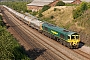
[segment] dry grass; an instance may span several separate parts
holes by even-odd
[[[54,20],[56,25],[61,26],[63,25],[64,27],[67,23],[71,23],[73,19],[72,12],[74,8],[75,7],[67,6],[55,6],[57,7],[53,7],[43,13],[44,17],[42,18],[49,18],[50,16],[54,16],[54,19],[52,20]],[[56,11],[53,10],[56,9]]]

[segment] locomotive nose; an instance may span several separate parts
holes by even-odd
[[[76,45],[75,43],[74,46]]]
[[[75,46],[76,46],[76,42],[72,42],[72,45]]]

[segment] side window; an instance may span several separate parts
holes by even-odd
[[[70,39],[70,36],[68,36],[68,39]]]
[[[60,34],[60,37],[64,39],[64,35],[62,34]]]
[[[75,36],[71,36],[71,39],[75,39]]]

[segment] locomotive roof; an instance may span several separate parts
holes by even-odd
[[[77,32],[73,32],[60,27],[59,27],[51,24],[45,23],[43,25],[48,28],[55,31],[65,35],[71,35],[76,33]]]

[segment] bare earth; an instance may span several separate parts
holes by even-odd
[[[89,54],[90,54],[90,47],[84,46],[83,45],[81,49],[80,47],[80,50]]]

